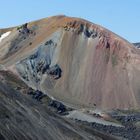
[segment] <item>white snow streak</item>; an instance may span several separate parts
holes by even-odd
[[[12,31],[9,31],[1,35],[0,40],[1,43],[2,41],[2,40],[8,36],[11,32]]]

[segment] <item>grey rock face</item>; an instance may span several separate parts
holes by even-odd
[[[140,43],[133,43],[133,44],[136,48],[140,48]]]
[[[56,45],[58,45],[52,40],[48,40],[45,44],[41,45],[36,51],[36,52],[27,58],[19,62],[16,66],[18,71],[20,75],[24,80],[25,82],[29,82],[32,85],[36,87],[39,85],[42,79],[42,75],[45,74],[46,74],[54,79],[59,79],[61,76],[62,71],[59,65],[57,64],[52,64],[52,60]]]

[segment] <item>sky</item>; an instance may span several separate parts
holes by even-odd
[[[100,25],[112,31],[126,39],[131,42],[140,42],[140,14],[139,10],[140,6],[140,0],[0,0],[0,28],[4,28],[18,25],[31,21],[51,16],[56,15],[63,15],[83,18],[92,22]]]

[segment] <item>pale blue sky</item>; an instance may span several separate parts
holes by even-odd
[[[84,18],[94,23],[99,24],[107,28],[123,37],[128,40],[132,42],[135,42],[140,41],[140,10],[139,12],[140,6],[140,0],[0,0],[0,28],[1,28],[18,25],[30,21],[54,15],[65,14],[63,15],[78,17]]]

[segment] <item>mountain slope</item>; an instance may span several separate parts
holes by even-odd
[[[105,109],[122,108],[120,109],[131,108],[136,108],[140,107],[140,93],[139,95],[140,87],[140,51],[135,48],[132,44],[106,29],[100,26],[81,19],[62,16],[56,16],[25,24],[18,27],[12,28],[10,35],[3,39],[0,45],[0,63],[5,67],[21,77],[27,84],[35,89],[38,89],[49,95],[70,105],[77,107],[95,107]]]
[[[41,104],[41,103],[31,98],[30,97],[30,96],[26,94],[27,92],[28,86],[13,74],[11,72],[7,71],[0,71],[0,140],[36,140],[71,140],[107,140],[112,139],[110,140],[115,140],[115,138],[94,130],[89,127],[82,125],[75,124],[74,122],[64,118],[53,112],[49,110],[45,104]]]

